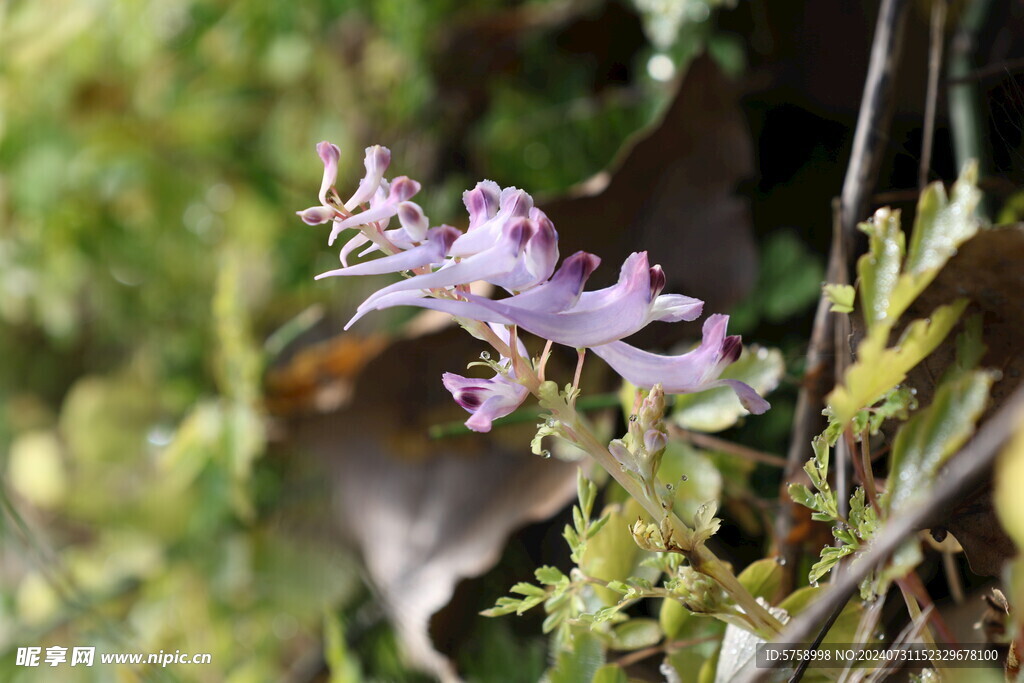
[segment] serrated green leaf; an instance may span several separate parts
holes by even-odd
[[[919,412],[903,425],[894,440],[890,462],[889,488],[881,503],[892,513],[902,509],[914,496],[927,496],[940,467],[973,434],[976,422],[986,406],[994,375],[986,371],[972,371],[939,385],[931,405]]]
[[[791,483],[788,488],[789,495],[793,501],[803,506],[813,510],[817,509],[814,495],[805,485],[798,483]]]
[[[587,540],[593,538],[596,534],[600,532],[610,519],[610,515],[606,512],[602,517],[590,524],[587,534]]]
[[[887,347],[890,328],[888,324],[875,325],[858,347],[856,362],[846,370],[843,384],[835,388],[827,397],[832,417],[838,424],[847,425],[858,411],[879,401],[886,393],[904,381],[907,372],[933,351],[944,340],[968,303],[964,298],[954,303],[937,308],[929,319],[919,319],[910,323],[895,346]]]
[[[493,617],[506,615],[517,611],[521,605],[522,601],[518,599],[507,597],[501,597],[496,602],[495,607],[480,612],[481,616]]]
[[[518,582],[510,588],[510,592],[517,593],[527,596],[538,596],[543,598],[547,598],[547,593],[544,589],[526,582]]]
[[[829,311],[841,313],[850,313],[854,310],[854,306],[856,291],[853,286],[840,284],[826,284],[823,288],[824,294],[832,305]]]
[[[521,615],[545,601],[544,597],[536,596],[532,596],[524,599],[516,610],[517,615]]]
[[[587,525],[582,512],[579,506],[573,506],[572,511],[574,525],[575,529],[579,535],[584,535]]]
[[[677,396],[671,419],[680,427],[703,432],[718,432],[733,426],[741,416],[748,414],[739,401],[734,391],[726,386],[702,392]],[[740,380],[751,386],[761,395],[766,395],[775,389],[785,370],[782,353],[778,350],[752,345],[744,348],[740,359],[725,369],[720,377]]]
[[[589,518],[592,512],[594,502],[596,498],[597,490],[596,485],[585,476],[582,468],[578,468],[577,473],[577,493],[582,514],[585,518]]]
[[[869,329],[873,328],[876,324],[889,318],[890,298],[898,279],[905,249],[905,237],[900,225],[900,212],[883,208],[876,211],[871,222],[860,224],[859,228],[869,235],[869,250],[858,260],[857,267],[863,315]]]
[[[975,161],[966,165],[951,190],[951,196],[948,200],[943,186],[940,182],[933,183],[924,190],[918,204],[915,224],[904,269],[907,273],[916,274],[941,268],[956,252],[957,248],[977,232],[978,226],[975,210],[981,198],[981,193],[977,188],[978,166]]]
[[[544,565],[535,570],[535,578],[541,583],[547,585],[554,585],[563,582],[567,582],[568,578],[561,570],[556,567]]]

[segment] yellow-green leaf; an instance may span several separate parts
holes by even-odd
[[[846,370],[843,384],[835,388],[826,398],[835,422],[844,425],[850,421],[858,411],[880,400],[886,393],[904,380],[908,371],[932,352],[946,337],[959,318],[967,303],[964,298],[950,305],[941,306],[934,311],[929,319],[919,319],[910,323],[895,346],[886,347],[891,328],[889,323],[876,325],[857,348],[857,361]]]
[[[905,248],[905,237],[900,226],[900,212],[882,208],[874,214],[872,222],[864,223],[859,226],[869,237],[869,250],[858,261],[857,268],[860,281],[860,291],[864,318],[870,330],[875,324],[887,319],[891,294],[897,283]]]
[[[903,507],[915,496],[927,495],[939,469],[951,455],[957,451],[974,431],[975,425],[987,403],[990,388],[995,378],[989,371],[970,371],[940,385],[930,406],[916,414],[902,426],[893,444],[890,470],[888,494],[885,500],[891,513]]]

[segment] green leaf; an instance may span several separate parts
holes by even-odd
[[[594,483],[587,478],[584,473],[582,468],[578,468],[577,475],[577,492],[581,510],[584,517],[589,519],[592,512],[594,502],[596,498],[597,488]],[[583,530],[578,526],[581,532]]]
[[[501,597],[496,602],[495,607],[480,612],[481,616],[494,617],[506,615],[518,611],[523,601],[518,599],[507,597]]]
[[[546,585],[553,585],[569,581],[568,577],[558,568],[551,566],[541,566],[535,570],[535,576],[538,581]]]
[[[940,269],[956,252],[957,248],[977,232],[978,226],[975,210],[981,198],[981,193],[977,188],[978,164],[973,162],[966,165],[952,189],[952,196],[948,200],[942,184],[938,182],[933,183],[924,190],[918,204],[914,229],[904,269],[906,273],[917,274]]]
[[[826,284],[823,288],[824,295],[832,304],[830,311],[841,313],[853,313],[856,291],[853,286],[840,284]]]
[[[747,414],[733,390],[728,387],[721,387],[698,393],[677,396],[672,416],[674,423],[683,428],[704,432],[718,432],[733,426],[739,418]],[[766,395],[775,389],[785,370],[782,354],[778,349],[771,349],[752,345],[744,348],[741,358],[724,370],[722,378],[737,379],[751,385],[760,395]]]
[[[610,647],[619,650],[637,650],[656,645],[662,638],[662,631],[657,620],[649,618],[635,618],[614,627],[611,634]]]
[[[587,540],[593,538],[596,534],[600,532],[610,519],[610,515],[606,513],[596,521],[590,524],[587,534]]]
[[[897,344],[891,348],[887,347],[890,330],[890,324],[875,325],[858,347],[856,362],[846,370],[843,385],[836,387],[827,398],[833,420],[842,426],[848,424],[858,411],[877,402],[889,391],[905,380],[907,372],[928,355],[944,340],[968,303],[964,298],[950,305],[941,306],[934,311],[929,319],[918,319],[909,324]]]
[[[870,409],[869,416],[867,423],[871,434],[876,434],[885,420],[895,418],[906,421],[910,411],[916,409],[918,405],[914,390],[905,386],[899,386],[886,394],[879,404]],[[857,434],[863,430],[863,426],[854,430]]]
[[[510,592],[517,593],[528,596],[536,596],[546,598],[547,596],[547,591],[537,586],[535,586],[526,582],[518,582],[510,588]]]
[[[986,371],[972,371],[940,385],[930,406],[918,413],[902,426],[894,441],[890,463],[889,490],[881,503],[892,513],[902,508],[914,497],[928,495],[939,469],[952,454],[956,452],[974,431],[975,424],[986,406],[994,375]]]
[[[900,226],[900,212],[882,208],[874,214],[872,222],[859,224],[859,228],[869,235],[869,249],[858,261],[857,266],[863,314],[869,330],[873,329],[876,324],[888,319],[891,323],[896,317],[889,314],[891,295],[896,286],[905,250],[905,237]]]
[[[771,603],[776,599],[782,580],[782,568],[775,559],[768,558],[756,561],[752,563],[739,574],[738,580],[755,598],[760,597]]]
[[[788,488],[789,495],[793,501],[803,506],[813,510],[817,510],[815,498],[814,494],[805,485],[798,483],[791,483]]]

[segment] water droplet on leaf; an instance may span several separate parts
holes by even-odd
[[[486,361],[490,360],[491,356],[489,352],[488,351],[484,351],[480,353],[480,358],[485,361]]]

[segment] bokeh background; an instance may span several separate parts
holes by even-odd
[[[116,680],[279,681],[431,680],[403,656],[391,617],[402,609],[365,567],[366,547],[352,542],[352,528],[369,523],[338,513],[339,479],[322,476],[332,460],[374,457],[342,430],[307,429],[310,419],[329,424],[355,404],[365,433],[409,422],[388,399],[387,374],[429,362],[456,371],[472,357],[449,351],[447,338],[407,338],[405,313],[386,315],[355,337],[336,336],[362,291],[358,285],[311,280],[336,263],[324,231],[302,225],[293,212],[314,203],[321,172],[313,145],[327,138],[343,149],[339,188],[356,183],[365,145],[384,143],[393,151],[393,173],[413,176],[430,189],[417,197],[434,221],[459,222],[460,193],[484,176],[549,199],[573,248],[634,244],[628,217],[640,214],[716,231],[714,251],[665,257],[685,273],[688,257],[725,274],[692,285],[733,315],[733,331],[780,346],[789,370],[771,417],[735,437],[783,453],[803,345],[829,236],[829,200],[838,190],[863,76],[873,8],[771,9],[763,1],[663,0],[317,0],[306,2],[10,0],[0,3],[0,474],[0,680],[57,680],[52,672],[15,667],[13,651],[24,645],[93,645],[103,651],[212,653],[212,665],[165,669],[117,667]],[[501,559],[493,579],[464,588],[433,640],[473,680],[537,680],[547,657],[539,628],[477,618],[523,567],[551,560],[558,522],[530,527],[500,555],[509,527],[494,533],[472,573],[479,574]],[[918,153],[922,83],[908,83],[886,174],[892,187],[911,186]],[[667,152],[627,165],[637,135],[683,135],[682,150],[693,150],[692,165],[661,188],[679,158]],[[413,450],[429,470],[431,447],[422,430],[410,428],[400,444],[381,438],[380,451]],[[521,523],[557,512],[568,499],[557,481],[531,511],[510,516]],[[720,90],[723,116],[705,117],[683,105]],[[681,101],[676,94],[697,54],[707,79]],[[59,680],[112,680],[114,668],[64,669]],[[949,145],[937,146],[935,176],[950,177],[957,166]],[[595,217],[570,197],[603,190],[605,205]],[[750,469],[736,481],[771,492],[771,474]],[[373,405],[361,401],[355,377],[375,370]],[[394,404],[418,403],[414,384],[390,392]],[[709,183],[706,206],[686,192],[699,180]],[[432,424],[459,416],[447,408],[417,419]],[[743,255],[742,273],[727,270],[729,253]],[[1020,128],[998,128],[1017,148]],[[525,441],[505,438],[501,448],[525,450]],[[614,206],[622,221],[601,221]]]

